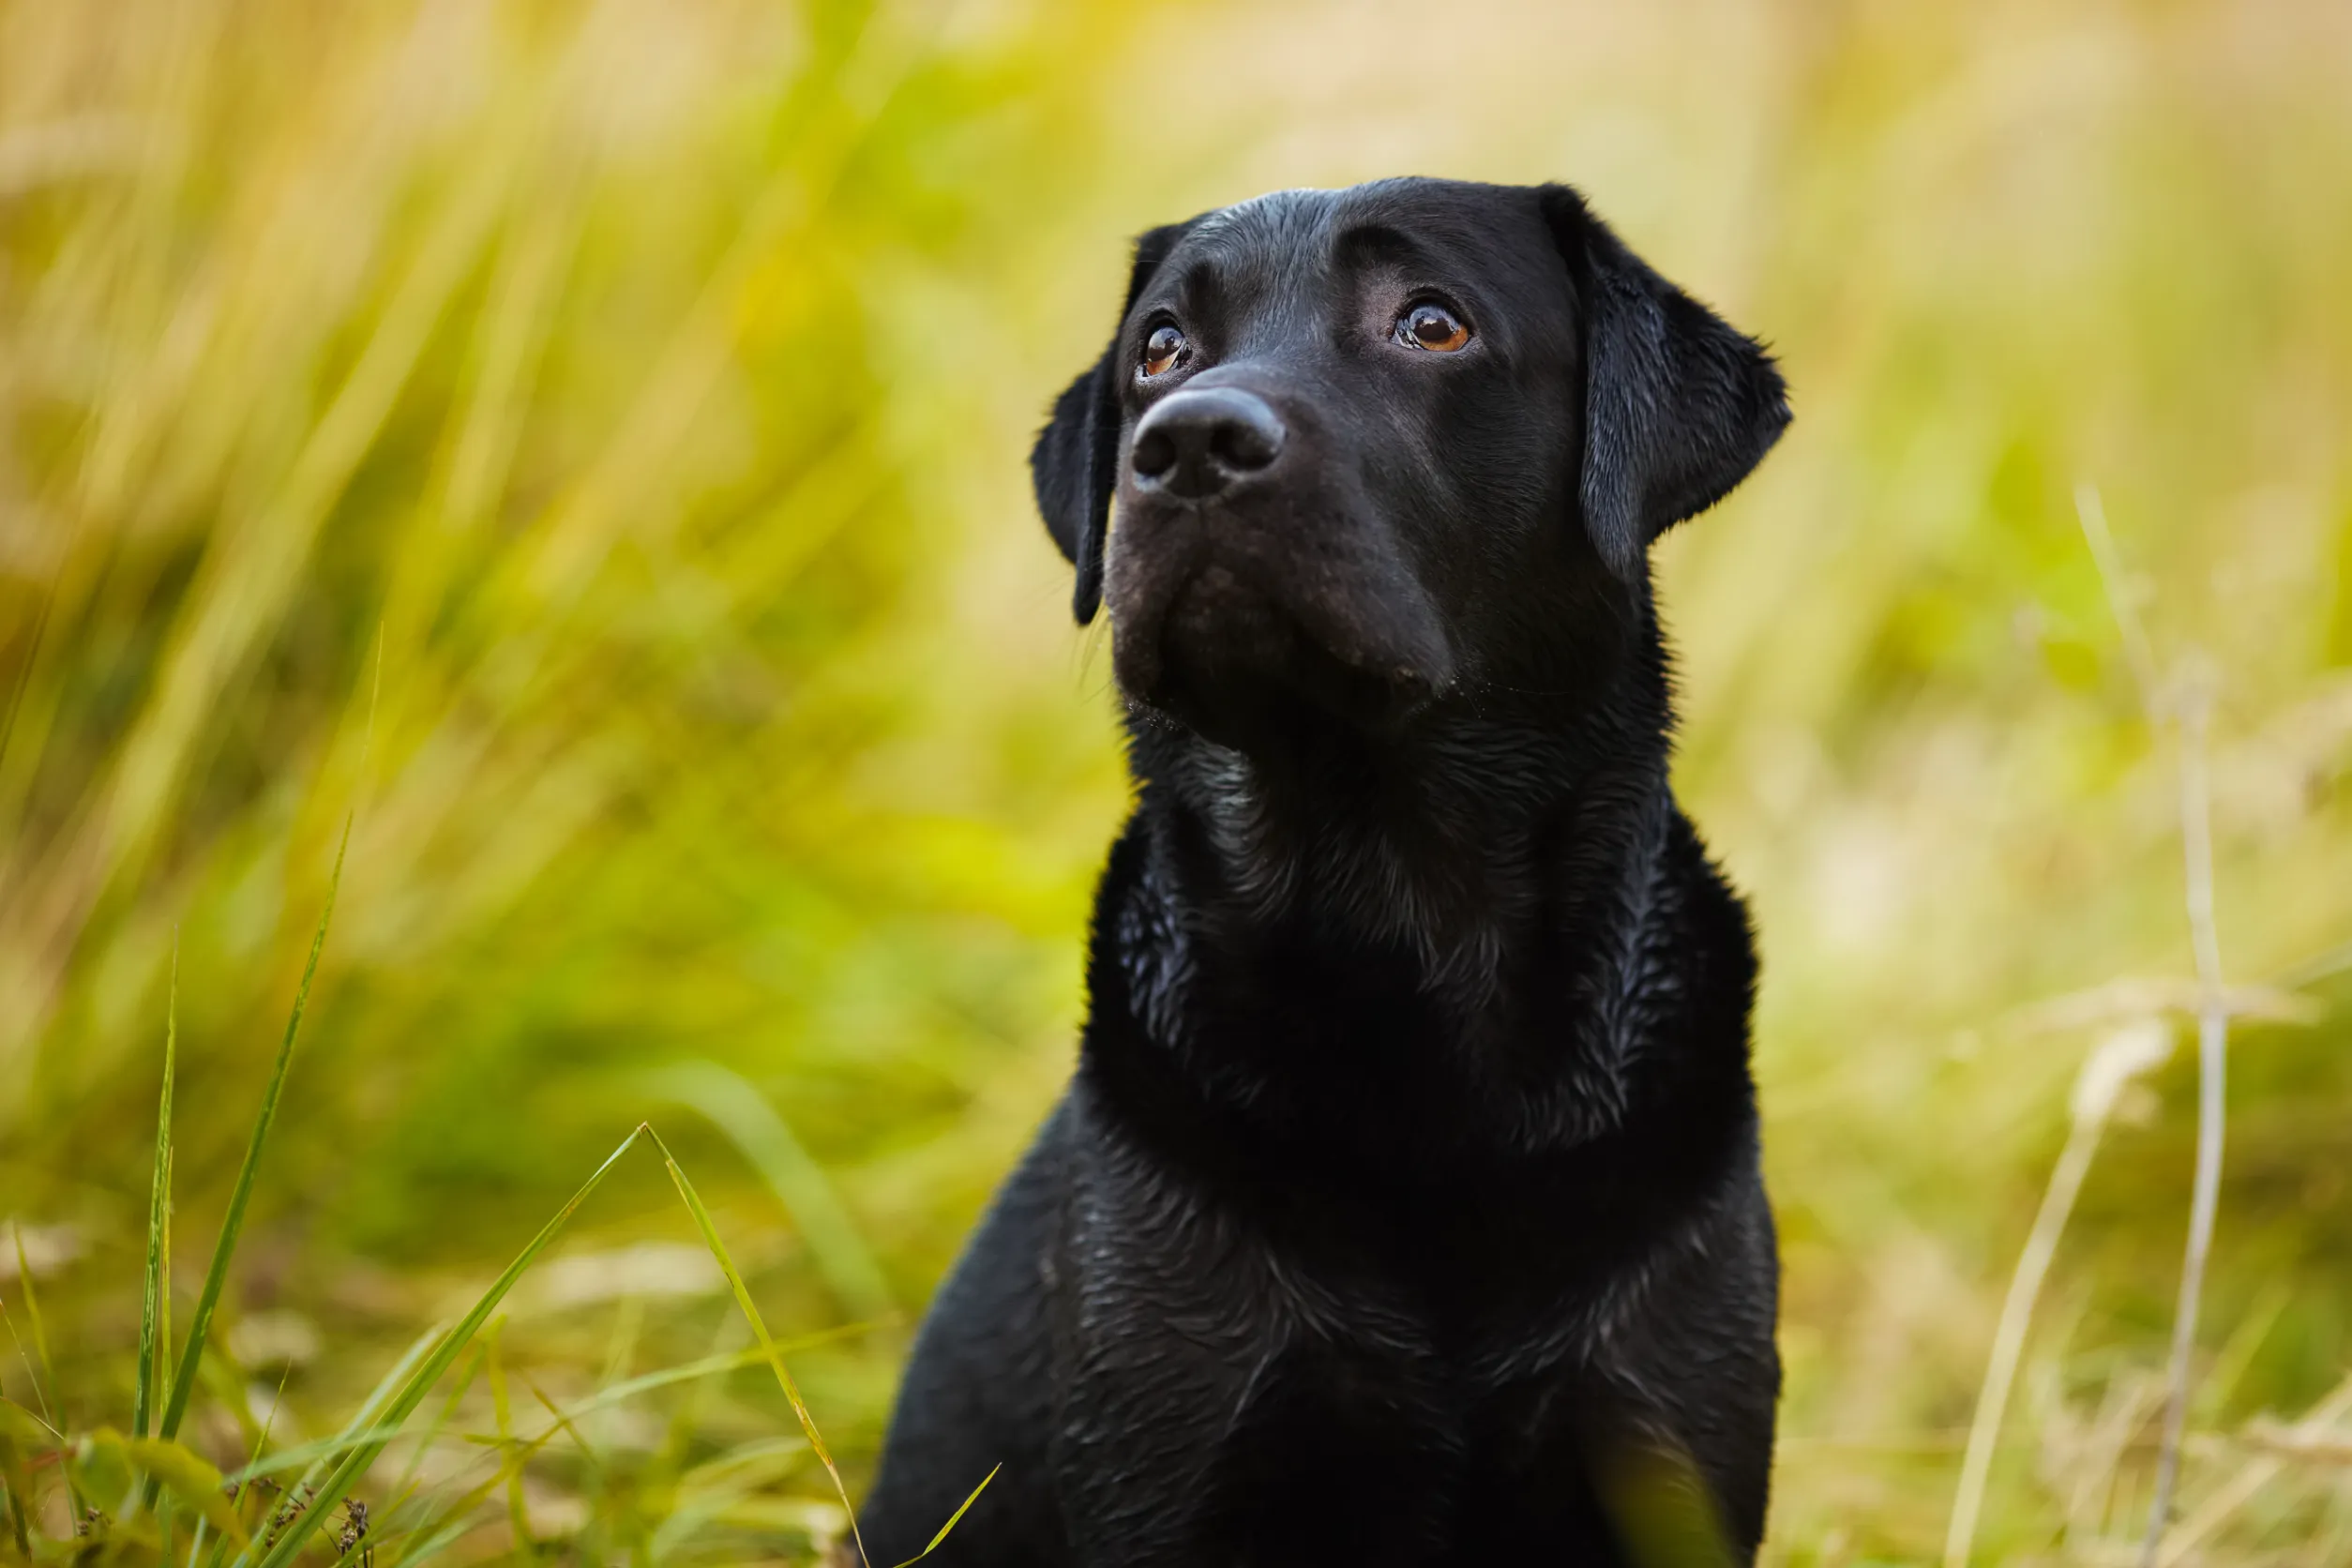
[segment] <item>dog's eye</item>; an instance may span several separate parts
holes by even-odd
[[[1141,373],[1147,377],[1157,376],[1184,362],[1190,354],[1190,345],[1181,331],[1171,324],[1163,324],[1149,334],[1142,352]]]
[[[1409,309],[1397,322],[1395,339],[1405,346],[1440,353],[1453,353],[1466,346],[1470,337],[1470,329],[1444,307],[1432,303],[1423,303]]]

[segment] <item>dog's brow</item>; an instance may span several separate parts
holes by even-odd
[[[1437,260],[1429,249],[1405,231],[1384,221],[1367,220],[1351,224],[1340,232],[1334,243],[1334,257],[1346,264],[1381,263],[1421,269],[1430,268]]]
[[[1228,281],[1224,271],[1214,258],[1202,256],[1193,258],[1184,265],[1176,279],[1176,296],[1187,312],[1198,315],[1214,309],[1224,301],[1228,293]]]

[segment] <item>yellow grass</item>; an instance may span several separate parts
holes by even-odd
[[[1800,419],[1753,484],[1659,551],[1685,697],[1679,787],[1758,916],[1767,963],[1757,1051],[1785,1254],[1787,1391],[1771,1552],[1792,1565],[1936,1560],[2012,1278],[2063,1150],[2068,1199],[2038,1243],[2004,1417],[1983,1448],[1976,1560],[2131,1561],[2145,1521],[2189,1196],[2199,977],[2184,908],[2176,735],[2144,712],[2137,681],[2208,672],[2215,933],[2233,1023],[2228,1148],[2172,1536],[2178,1560],[2324,1562],[2352,1555],[2342,1385],[2352,1359],[2352,14],[2334,0],[1823,8],[1781,4],[745,4],[0,0],[0,1219],[22,1233],[0,1250],[0,1391],[37,1424],[35,1302],[65,1429],[139,1440],[140,1300],[173,947],[180,952],[172,1141],[174,1364],[352,812],[336,918],[181,1439],[222,1472],[339,1431],[427,1324],[456,1317],[634,1124],[658,1115],[764,1321],[799,1337],[922,1302],[1067,1069],[1086,892],[1123,802],[1100,635],[1076,631],[1019,464],[1040,409],[1108,332],[1126,233],[1266,188],[1410,172],[1579,183],[1639,249],[1782,354]],[[520,1518],[544,1554],[802,1560],[842,1532],[839,1502],[658,1169],[623,1164],[506,1304],[507,1441],[470,1360],[355,1486],[381,1512],[404,1492],[472,1509],[384,1554],[513,1555]],[[792,1373],[853,1497],[871,1466],[904,1321],[795,1349]],[[2185,1048],[2112,1092],[2086,1145],[2068,1095],[2094,1049],[2150,1018]],[[2075,505],[2094,486],[2144,651],[2120,636]],[[71,1530],[61,1467],[26,1469],[28,1543]],[[689,1108],[732,1074],[767,1102],[722,1126]],[[50,1440],[9,1414],[0,1473]]]

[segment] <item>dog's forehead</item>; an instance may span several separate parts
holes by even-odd
[[[1161,274],[1172,281],[1208,271],[1225,289],[1266,299],[1308,292],[1349,253],[1348,241],[1378,234],[1385,255],[1407,254],[1441,270],[1503,282],[1550,272],[1557,255],[1531,189],[1424,178],[1400,178],[1334,189],[1296,188],[1273,192],[1209,213],[1194,223],[1168,256]]]

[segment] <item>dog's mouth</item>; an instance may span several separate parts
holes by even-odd
[[[1435,609],[1419,584],[1389,551],[1368,547],[1363,530],[1349,530],[1344,544],[1239,526],[1229,518],[1187,512],[1126,520],[1113,536],[1108,588],[1113,626],[1114,670],[1125,696],[1214,739],[1238,746],[1315,711],[1374,731],[1393,731],[1410,720],[1454,685],[1455,662]]]

